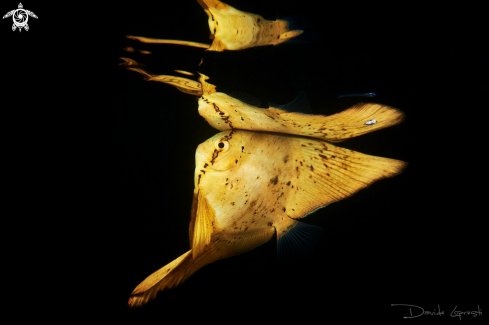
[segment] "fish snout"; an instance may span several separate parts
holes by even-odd
[[[199,104],[198,111],[201,116],[214,128],[221,131],[232,129],[229,124],[228,121],[230,115],[226,110],[212,102],[208,101],[205,99],[199,98]]]

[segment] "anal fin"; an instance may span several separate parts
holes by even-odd
[[[144,305],[149,301],[154,299],[159,291],[171,289],[183,282],[199,268],[194,266],[192,255],[192,251],[190,250],[150,275],[134,289],[128,302],[129,307],[140,307]]]

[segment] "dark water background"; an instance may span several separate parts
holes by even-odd
[[[231,6],[275,20],[275,13],[304,15],[312,22],[318,35],[316,42],[215,53],[183,46],[145,44],[127,40],[125,34],[210,43],[206,14],[196,1],[186,0],[173,3],[138,1],[129,5],[92,3],[53,5],[22,3],[40,17],[29,19],[30,31],[11,32],[11,21],[2,21],[1,30],[4,71],[4,121],[5,202],[14,206],[5,218],[4,254],[11,292],[20,296],[10,300],[24,311],[48,303],[37,315],[59,316],[68,323],[83,316],[110,321],[155,322],[212,320],[226,322],[266,315],[275,321],[294,316],[327,322],[333,319],[401,319],[390,303],[422,304],[431,310],[446,299],[468,310],[475,309],[482,280],[482,235],[484,210],[474,208],[484,190],[471,185],[483,177],[476,124],[485,105],[479,100],[487,97],[487,63],[480,38],[471,39],[479,29],[474,9],[462,10],[457,7],[423,8],[398,4],[387,7],[379,4],[325,3],[319,9],[313,1],[227,1]],[[302,91],[308,92],[314,114],[332,115],[358,102],[376,102],[399,108],[408,115],[403,124],[343,142],[339,145],[363,153],[408,161],[410,166],[399,176],[381,181],[302,220],[325,228],[324,236],[311,257],[296,265],[278,264],[274,240],[250,252],[207,265],[175,289],[163,293],[141,310],[127,310],[128,295],[145,277],[188,250],[188,228],[193,186],[194,156],[197,145],[217,133],[197,112],[196,99],[167,85],[143,81],[140,75],[117,66],[122,55],[146,64],[150,73],[178,75],[172,69],[205,73],[220,92],[245,91],[263,100],[285,104]],[[377,92],[377,98],[336,98],[339,94]],[[121,49],[128,46],[151,51],[152,55],[128,54]],[[5,11],[17,8],[14,2]],[[18,317],[32,316],[22,311]]]

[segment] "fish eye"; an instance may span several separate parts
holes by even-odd
[[[220,139],[215,142],[215,149],[219,151],[224,151],[228,149],[229,149],[229,144],[227,140],[225,139]]]

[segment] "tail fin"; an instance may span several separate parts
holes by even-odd
[[[198,269],[194,265],[192,257],[192,250],[190,250],[149,276],[134,289],[128,302],[129,307],[142,307],[149,301],[154,299],[159,291],[170,289],[175,287],[186,280]]]

